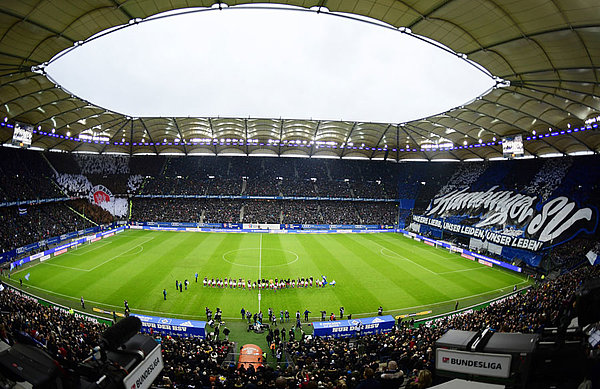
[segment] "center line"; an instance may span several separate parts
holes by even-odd
[[[258,276],[259,282],[262,280],[261,270],[262,262],[262,233],[259,233],[259,278]],[[261,294],[260,289],[259,287],[258,298],[258,312],[262,311],[261,310]]]

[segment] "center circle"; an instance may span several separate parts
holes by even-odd
[[[239,249],[231,250],[224,253],[222,257],[224,261],[233,265],[254,268],[258,268],[259,264],[263,268],[275,267],[289,265],[298,261],[299,257],[295,252],[289,250],[276,248],[241,248]]]

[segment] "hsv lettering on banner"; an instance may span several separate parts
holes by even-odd
[[[433,199],[424,215],[413,215],[413,222],[472,237],[504,246],[536,251],[559,244],[570,239],[582,231],[594,233],[598,223],[598,213],[595,208],[581,207],[563,195],[543,203],[539,201],[538,197],[499,189],[497,185],[485,191],[469,192],[468,188],[457,190]],[[470,225],[448,222],[444,219],[453,216],[463,216],[476,223]]]

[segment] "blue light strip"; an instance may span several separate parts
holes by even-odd
[[[255,140],[239,140],[222,141],[218,140],[195,142],[116,142],[82,139],[34,129],[34,134],[68,140],[76,142],[105,145],[126,146],[141,146],[145,147],[160,146],[218,146],[252,146],[275,147],[284,147],[326,149],[341,149],[352,150],[406,152],[427,152],[450,151],[502,145],[502,141],[479,143],[450,147],[434,148],[387,148],[349,145],[344,146],[330,145],[318,145],[307,143],[298,143],[295,141],[277,141],[266,143]],[[533,141],[544,138],[581,132],[598,128],[598,123],[566,130],[555,130],[552,132],[525,137],[525,141]],[[13,124],[1,122],[0,126],[13,128]]]

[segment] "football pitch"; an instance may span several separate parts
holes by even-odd
[[[310,318],[320,319],[320,310],[338,315],[341,306],[354,317],[375,316],[380,305],[386,314],[414,313],[429,310],[434,314],[453,310],[457,301],[463,307],[491,299],[511,291],[515,285],[524,286],[528,281],[518,274],[482,265],[440,248],[434,248],[395,233],[353,234],[188,233],[127,230],[122,233],[92,244],[87,244],[59,256],[20,270],[11,277],[13,282],[23,279],[23,287],[31,293],[51,299],[56,302],[78,307],[81,295],[85,298],[87,312],[93,307],[123,312],[123,301],[127,299],[132,312],[146,315],[205,320],[205,307],[222,309],[224,319],[239,319],[241,307],[254,313],[261,309],[265,315],[269,306],[276,312],[288,309],[293,320],[296,311],[311,310]],[[204,277],[252,280],[309,278],[320,279],[323,275],[336,286],[295,288],[259,291],[236,288],[211,288],[202,286]],[[176,280],[183,281],[187,279],[190,285],[181,292],[174,287]],[[163,299],[163,289],[167,290],[167,299]],[[28,281],[24,279],[25,273],[30,273]],[[194,275],[199,274],[197,283]]]

